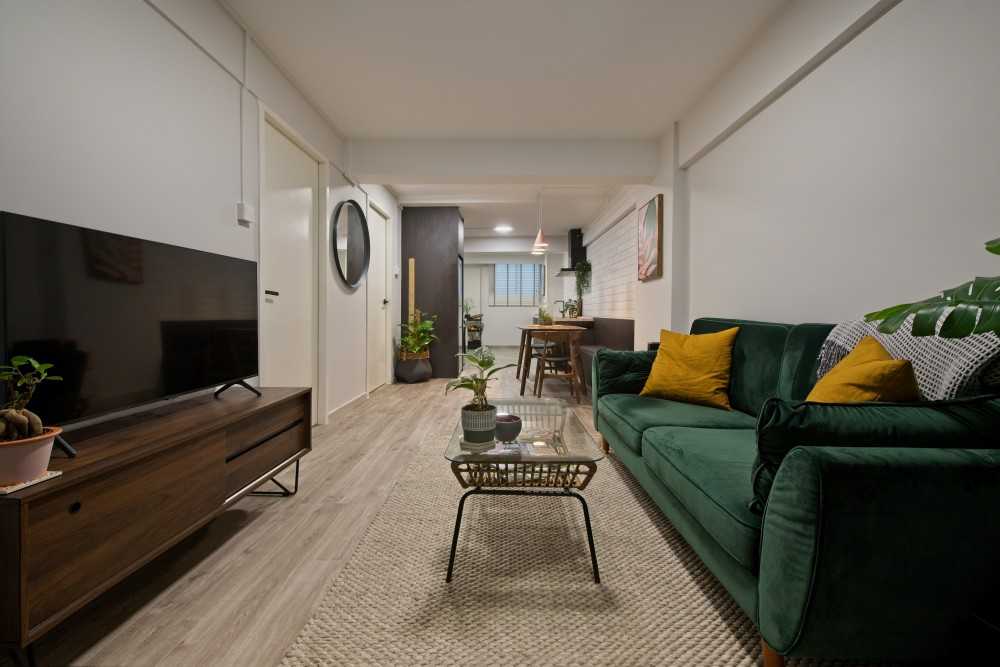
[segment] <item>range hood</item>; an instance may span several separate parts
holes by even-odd
[[[583,235],[581,229],[570,229],[568,235],[568,243],[570,258],[570,266],[562,268],[554,275],[557,277],[575,277],[575,267],[578,263],[587,259],[587,253],[586,248],[583,244]]]

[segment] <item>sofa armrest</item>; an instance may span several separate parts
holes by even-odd
[[[594,423],[597,427],[598,403],[600,398],[605,395],[615,393],[638,394],[642,389],[649,374],[656,353],[647,351],[623,351],[604,348],[597,351],[594,359],[592,371],[592,399]]]
[[[765,510],[761,538],[757,619],[763,640],[780,653],[820,657],[923,658],[940,653],[953,643],[955,630],[963,626],[997,582],[996,554],[1000,551],[1000,527],[993,510],[1000,505],[1000,449],[984,449],[799,447],[792,450],[779,467]]]

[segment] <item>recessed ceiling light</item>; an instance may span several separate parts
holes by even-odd
[[[513,231],[513,227],[509,224],[498,224],[493,228],[495,232],[503,234],[511,233]]]

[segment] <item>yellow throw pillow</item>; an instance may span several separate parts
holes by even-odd
[[[661,329],[660,346],[649,376],[640,395],[669,399],[730,410],[729,389],[733,345],[740,328],[735,327],[717,333],[686,335]]]
[[[920,395],[911,361],[894,359],[875,338],[866,335],[851,352],[820,379],[806,398],[807,402],[830,403],[855,403],[875,401],[903,402],[920,400]]]

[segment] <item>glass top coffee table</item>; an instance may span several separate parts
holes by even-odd
[[[465,500],[471,495],[564,496],[576,497],[582,505],[595,583],[601,583],[587,503],[577,491],[583,490],[592,479],[603,454],[576,415],[563,400],[551,398],[494,399],[489,402],[497,407],[497,415],[513,414],[521,418],[522,430],[512,443],[497,442],[483,446],[463,443],[461,422],[457,423],[445,454],[460,485],[468,490],[460,499],[457,512],[446,581],[451,581]]]

